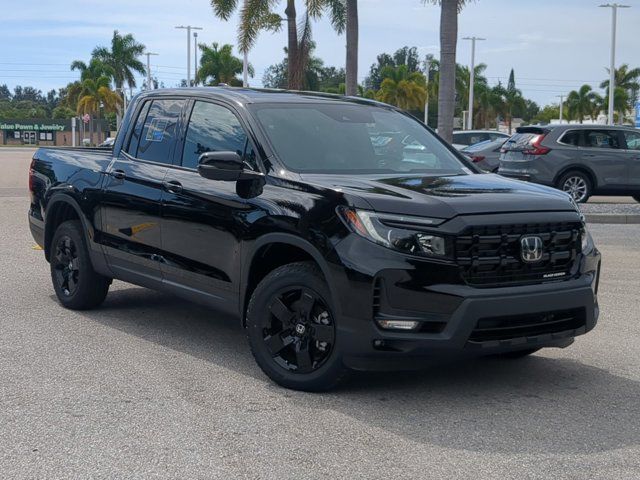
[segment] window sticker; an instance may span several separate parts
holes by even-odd
[[[169,124],[169,119],[165,118],[153,118],[149,127],[145,139],[151,142],[162,142],[166,129]]]

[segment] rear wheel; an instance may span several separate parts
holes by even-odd
[[[640,203],[640,195],[634,195],[633,197],[636,201]]]
[[[571,195],[576,203],[585,203],[591,195],[592,191],[592,186],[590,178],[586,174],[579,171],[570,171],[562,176],[558,182],[557,187],[561,190]]]
[[[265,374],[278,384],[287,388],[308,391],[324,391],[337,386],[346,376],[348,372],[342,361],[335,315],[328,287],[317,267],[309,261],[282,266],[269,273],[259,284],[251,297],[247,311],[247,332],[251,350],[256,361]]]
[[[52,282],[58,299],[63,306],[70,309],[81,310],[95,308],[103,302],[107,294],[111,280],[94,271],[84,239],[81,221],[74,220],[62,223],[55,232],[51,244],[50,265]]]

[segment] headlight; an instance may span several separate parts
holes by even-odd
[[[440,219],[405,216],[378,213],[370,211],[339,207],[337,211],[339,215],[351,231],[373,242],[383,246],[411,254],[435,257],[446,257],[448,252],[446,237],[428,232],[429,227],[433,228],[444,221]]]
[[[590,234],[585,225],[581,232],[581,250],[583,254],[590,253],[594,247],[594,242]]]

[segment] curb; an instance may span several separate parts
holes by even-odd
[[[600,224],[640,224],[640,214],[584,214],[587,223]]]

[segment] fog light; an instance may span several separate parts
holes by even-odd
[[[415,330],[419,326],[420,322],[416,321],[387,320],[377,320],[378,323],[382,328],[392,330]]]

